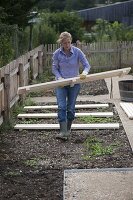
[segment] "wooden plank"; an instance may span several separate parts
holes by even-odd
[[[76,105],[75,107],[76,109],[85,108],[104,108],[109,107],[109,104],[84,104],[80,105]],[[59,107],[56,105],[46,105],[44,106],[25,106],[24,109],[27,110],[37,110],[42,109],[40,110],[45,109],[56,109]]]
[[[35,59],[38,57],[38,53],[35,53],[33,56],[34,60]]]
[[[26,63],[28,64],[24,65],[24,69],[22,70],[26,71],[30,66],[30,63]],[[23,65],[23,64],[22,63],[22,65]]]
[[[19,98],[19,95],[16,95],[12,100],[10,103],[10,107],[11,109],[13,105],[17,102],[18,102]]]
[[[30,113],[26,114],[28,113],[22,113],[24,114],[20,114],[16,117],[24,119],[25,118],[53,118],[57,117],[57,113]],[[91,116],[96,117],[112,117],[113,115],[113,113],[111,112],[93,112],[91,113],[75,113],[75,117]]]
[[[109,71],[98,73],[87,75],[85,79],[80,79],[80,77],[71,78],[60,80],[59,80],[43,83],[31,85],[20,87],[18,89],[18,94],[19,94],[38,91],[45,90],[53,89],[57,87],[76,84],[78,83],[82,83],[91,81],[98,80],[106,78],[108,78],[116,76],[121,76],[127,74],[128,74],[131,69],[132,68],[125,68],[121,69]]]
[[[99,124],[97,123],[95,124],[72,124],[72,129],[82,130],[95,129],[119,129],[119,123],[103,123]],[[25,129],[33,130],[34,129],[40,130],[40,129],[44,130],[59,129],[59,124],[16,124],[14,127],[14,129],[22,130]]]
[[[133,119],[133,103],[123,102],[125,103],[120,102],[120,105],[124,111],[127,115],[129,119]]]
[[[7,121],[9,121],[10,117],[10,74],[5,74],[4,79],[4,119]]]
[[[18,67],[14,69],[10,72],[10,77],[11,77],[17,74],[18,72]]]
[[[38,51],[38,75],[40,76],[43,72],[43,65],[42,62],[43,64],[42,60],[43,52],[42,51]]]

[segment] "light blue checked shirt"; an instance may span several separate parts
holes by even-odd
[[[52,73],[55,75],[56,79],[65,78],[70,78],[74,77],[79,76],[79,72],[80,64],[81,63],[83,67],[83,73],[87,75],[90,69],[90,65],[87,59],[86,58],[85,54],[78,48],[74,46],[71,46],[70,53],[70,55],[69,56],[65,54],[62,47],[61,47],[54,52],[53,54],[52,61],[53,61],[52,66]]]

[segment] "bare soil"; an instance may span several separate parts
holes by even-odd
[[[57,130],[47,130],[49,131],[41,130],[24,130],[20,132],[13,129],[9,129],[5,131],[1,129],[0,132],[0,184],[1,188],[0,197],[1,200],[51,200],[63,200],[63,174],[65,169],[79,169],[102,168],[112,168],[133,167],[133,158],[129,142],[127,138],[126,134],[115,107],[113,104],[109,104],[109,108],[103,109],[106,111],[112,111],[114,114],[113,121],[120,123],[120,128],[116,130],[72,130],[70,139],[66,141],[57,140],[55,137],[58,132]],[[106,85],[104,81],[96,81],[98,82],[93,82],[89,85],[83,85],[80,94],[90,94],[96,95],[109,93],[108,92]],[[113,146],[113,151],[100,155],[92,155],[89,148],[87,148],[85,141],[93,139],[99,141],[103,147]],[[53,120],[40,120],[40,123],[57,123],[57,119]],[[75,119],[74,123],[85,123],[80,119]],[[77,102],[80,103],[99,103],[97,102]],[[89,113],[93,110],[83,110]]]

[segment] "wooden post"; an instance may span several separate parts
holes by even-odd
[[[46,47],[44,47],[43,50],[43,55],[42,60],[43,72],[46,67]]]
[[[118,45],[118,68],[121,69],[121,56],[122,50],[121,47],[122,49],[122,44],[120,42]]]
[[[34,79],[34,73],[33,75],[34,71],[34,57],[32,56],[30,56],[30,74],[29,72],[30,76],[29,78],[30,82]]]
[[[4,103],[4,95],[3,97],[4,94],[3,89],[4,91],[3,83],[1,77],[1,69],[0,72],[0,126],[3,122],[3,117]]]
[[[18,70],[19,78],[19,87],[25,86],[24,85],[24,65],[21,63],[19,63],[19,72]],[[21,94],[20,97],[20,101],[23,102],[26,95],[25,94]]]
[[[42,51],[38,51],[38,75],[40,76],[43,72],[43,66],[42,63],[43,65],[42,58],[43,54],[42,56],[43,52]]]
[[[10,117],[10,74],[5,74],[4,77],[4,121],[9,121]]]

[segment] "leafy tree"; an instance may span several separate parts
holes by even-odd
[[[52,27],[56,30],[56,32],[60,33],[64,31],[67,31],[71,33],[73,37],[73,42],[76,42],[76,40],[80,39],[81,41],[83,33],[83,28],[81,28],[82,20],[79,16],[74,13],[70,13],[66,11],[63,12],[57,13],[52,13],[50,17],[49,18],[49,23],[51,26]]]
[[[13,58],[14,53],[11,42],[9,37],[4,37],[4,35],[0,37],[0,48],[1,46],[0,51],[0,67],[4,66],[6,64],[12,60]]]
[[[1,67],[13,59],[14,55],[15,55],[14,53],[13,44],[14,34],[16,31],[16,27],[12,25],[7,25],[0,22],[0,67]]]
[[[97,19],[96,21],[96,25],[93,26],[92,29],[91,29],[94,34],[95,32],[95,40],[100,41],[104,41],[102,40],[106,41],[104,40],[109,40],[109,35],[111,27],[109,26],[111,26],[109,22],[105,20],[101,19]]]
[[[58,36],[58,35],[53,25],[52,27],[49,21],[50,16],[53,15],[48,11],[50,10],[43,10],[40,14],[40,16],[41,20],[39,24],[36,24],[35,29],[38,29],[39,30],[38,35],[40,45],[41,44],[45,44],[56,43]],[[35,35],[34,37],[36,37]]]
[[[50,27],[46,24],[41,24],[39,27],[39,40],[40,44],[52,44],[56,43],[58,35],[55,30],[51,27]]]
[[[3,8],[5,13],[6,13],[7,17],[6,16],[6,21],[4,20],[5,23],[12,24],[18,24],[18,26],[22,27],[26,25],[28,19],[27,16],[29,12],[33,7],[34,6],[35,6],[38,1],[39,3],[39,0],[13,0],[11,1],[7,0],[3,0],[5,1],[0,1],[0,7]]]
[[[110,36],[112,40],[120,40],[118,41],[123,40],[124,40],[126,28],[125,28],[124,24],[120,23],[116,21],[114,23],[113,22],[111,27],[112,27],[111,35]]]
[[[48,9],[52,12],[63,11],[65,7],[66,1],[67,0],[55,0],[57,1],[53,0],[40,0],[38,4],[38,8],[39,10],[44,9]]]
[[[129,27],[128,29],[127,27],[127,30],[125,34],[125,40],[128,41],[133,41],[133,28]]]
[[[123,24],[116,21],[112,23],[109,22],[105,20],[101,19],[97,19],[96,23],[92,28],[90,33],[85,35],[84,38],[85,41],[90,41],[88,42],[97,41],[122,41],[133,40],[133,27],[128,27]]]

